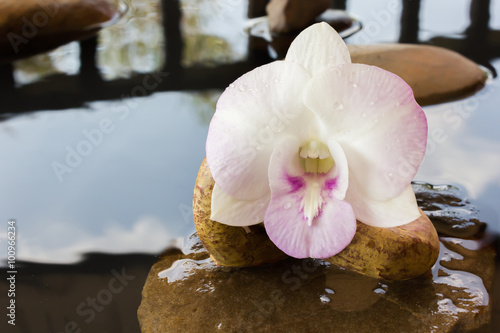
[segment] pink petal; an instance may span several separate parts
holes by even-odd
[[[356,179],[361,191],[370,198],[381,201],[396,197],[404,190],[413,178],[424,156],[427,138],[427,121],[423,111],[414,99],[411,88],[398,76],[376,67],[358,64],[346,64],[315,76],[308,85],[304,97],[304,102],[324,123],[322,136],[331,135],[341,144],[349,163],[350,176]]]
[[[207,159],[208,164],[216,183],[227,193],[237,199],[246,200],[255,200],[261,198],[269,192],[268,169],[270,156],[277,142],[285,135],[292,133],[299,137],[304,137],[310,129],[302,124],[315,123],[310,121],[312,114],[303,106],[302,99],[303,90],[310,77],[308,73],[300,66],[282,61],[278,61],[273,63],[259,67],[245,74],[228,87],[219,99],[216,112],[211,122],[206,145]]]
[[[352,209],[348,203],[336,198],[338,194],[336,176],[340,176],[348,170],[332,170],[325,174],[313,174],[305,173],[299,164],[298,155],[299,142],[292,137],[281,142],[271,157],[269,175],[271,190],[271,201],[266,213],[265,220],[266,232],[276,246],[289,255],[298,258],[304,258],[308,257],[321,258],[332,256],[343,250],[351,242],[356,230],[356,221]],[[310,227],[301,207],[302,201],[313,181],[320,184],[321,197],[323,201],[318,214],[313,220]]]
[[[211,210],[211,217],[210,219],[227,225],[236,226],[247,226],[257,224],[263,222],[270,199],[270,192],[260,199],[254,200],[239,200],[227,194],[216,184],[215,185],[212,193]]]
[[[294,40],[290,46],[285,59],[288,62],[294,62],[304,67],[314,76],[327,68],[347,63],[351,63],[350,54],[344,41],[332,27],[326,23],[322,22],[313,25],[302,31]]]

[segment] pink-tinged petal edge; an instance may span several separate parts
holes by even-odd
[[[324,258],[332,256],[343,250],[352,240],[356,231],[356,220],[351,206],[346,202],[335,198],[333,194],[336,188],[335,178],[332,171],[326,174],[309,174],[304,172],[299,163],[298,158],[299,143],[295,138],[291,137],[280,142],[271,156],[269,176],[271,188],[271,201],[266,213],[265,222],[266,232],[275,245],[288,255],[298,258],[312,257],[317,258]],[[310,227],[301,208],[301,203],[312,181],[318,181],[321,185],[321,196],[323,200],[319,213],[314,219]]]

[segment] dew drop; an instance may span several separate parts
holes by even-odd
[[[246,90],[246,86],[244,85],[240,85],[238,88],[239,91],[244,92]]]
[[[234,88],[235,86],[232,82],[229,86],[230,88]]]
[[[352,83],[352,87],[355,88],[359,87],[358,86],[356,83]]]
[[[333,109],[336,111],[338,110],[342,110],[344,108],[343,104],[337,101],[337,103],[336,101],[333,105]]]
[[[381,288],[377,288],[372,291],[377,294],[383,295],[387,292],[383,289]]]
[[[391,171],[388,175],[390,175],[388,176],[392,178],[393,177],[393,173]]]
[[[320,296],[320,298],[321,302],[327,304],[325,303],[330,303],[331,299],[330,301],[330,298],[325,295],[324,295]]]
[[[289,202],[287,202],[284,206],[285,209],[287,209],[291,208],[292,204]]]
[[[335,293],[334,290],[327,288],[324,290],[329,294],[334,294]]]

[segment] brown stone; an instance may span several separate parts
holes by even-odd
[[[413,90],[417,102],[422,105],[428,105],[456,100],[473,94],[480,90],[485,84],[487,77],[486,73],[476,64],[458,53],[443,48],[431,46],[399,44],[382,44],[378,45],[348,45],[353,63],[362,63],[377,66],[396,74],[405,80]]]
[[[379,332],[425,333],[460,332],[475,329],[479,332],[488,332],[492,304],[489,298],[494,270],[494,250],[486,234],[478,238],[467,240],[449,237],[442,239],[442,250],[431,274],[407,281],[387,281],[375,279],[344,270],[321,260],[309,259],[300,260],[291,258],[278,263],[246,268],[225,268],[217,266],[209,259],[209,254],[191,236],[192,250],[182,252],[178,249],[172,249],[163,255],[151,269],[142,292],[142,301],[137,313],[142,333],[163,332],[336,332],[348,333]]]
[[[399,227],[389,228],[377,228],[358,222],[356,234],[350,245],[340,253],[326,260],[334,264],[372,277],[399,280],[414,278],[427,272],[436,261],[439,251],[439,241],[433,225],[422,211],[421,217],[410,223]],[[240,227],[232,227],[210,220],[211,198],[214,182],[205,159],[200,168],[196,182],[193,197],[193,210],[195,225],[201,241],[215,262],[222,266],[234,267],[243,266],[252,266],[279,261],[287,257],[269,239],[262,225],[251,226],[249,233]]]
[[[12,60],[29,56],[55,48],[71,41],[87,38],[96,34],[103,24],[113,19],[117,14],[117,9],[112,1],[106,0],[2,0],[0,4],[0,64]]]
[[[313,23],[315,18],[330,7],[330,0],[271,0],[267,6],[266,9],[268,16],[269,26],[272,33],[283,34],[301,30]]]

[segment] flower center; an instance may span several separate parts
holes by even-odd
[[[334,160],[331,155],[327,145],[317,140],[313,139],[307,142],[299,148],[299,160],[302,167],[307,173],[327,173],[332,168],[334,164]]]

